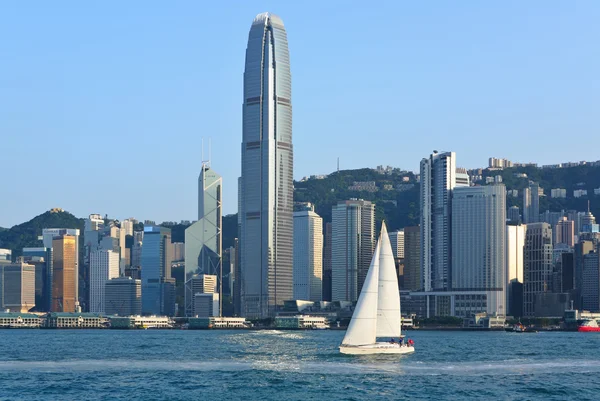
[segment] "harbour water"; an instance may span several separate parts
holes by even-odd
[[[342,356],[337,349],[344,331],[178,331],[44,330],[2,330],[0,334],[0,399],[55,400],[203,399],[294,400],[319,399],[339,400],[446,399],[494,399],[597,400],[600,396],[600,333],[550,332],[523,334],[500,332],[473,332],[411,331],[407,336],[415,340],[416,354],[402,356]]]

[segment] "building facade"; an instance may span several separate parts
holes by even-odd
[[[167,228],[155,226],[144,226],[144,238],[141,257],[142,295],[142,313],[148,315],[172,315],[174,312],[174,281],[171,277],[171,257],[170,253],[171,247],[171,230]]]
[[[121,277],[108,280],[105,285],[105,313],[108,315],[131,316],[141,315],[142,311],[141,284],[141,280],[128,277]]]
[[[484,291],[489,293],[487,298],[488,309],[497,315],[506,315],[504,286],[506,279],[505,269],[506,225],[506,190],[504,184],[496,184],[487,186],[471,187],[459,187],[454,189],[452,197],[452,280],[451,287],[453,291]]]
[[[539,184],[532,182],[530,182],[529,186],[523,190],[523,222],[526,224],[539,222]]]
[[[187,316],[191,316],[194,302],[194,293],[192,287],[193,276],[206,274],[216,276],[218,280],[218,291],[222,296],[222,285],[221,281],[223,276],[222,265],[222,180],[221,176],[211,169],[208,163],[203,163],[198,182],[198,220],[185,230],[185,312]]]
[[[104,313],[106,301],[105,296],[105,287],[107,282],[111,279],[119,277],[120,267],[120,258],[118,253],[111,250],[96,250],[91,252],[90,257],[90,280],[89,311],[93,313]]]
[[[52,248],[38,247],[30,247],[26,248],[23,248],[23,261],[27,263],[35,266],[35,311],[47,312],[51,310],[52,302],[52,284],[53,262],[53,255]]]
[[[346,301],[355,302],[358,298],[368,271],[375,246],[375,205],[369,201],[359,200],[340,201],[333,206],[332,215],[332,301]]]
[[[80,310],[80,300],[79,295],[80,291],[80,287],[83,287],[81,291],[83,294],[85,291],[85,283],[82,279],[80,284],[79,276],[84,276],[83,266],[79,266],[79,249],[80,231],[79,229],[57,228],[46,228],[42,230],[42,237],[43,247],[48,248],[53,248],[54,239],[57,238],[67,236],[72,237],[67,241],[69,253],[74,250],[74,255],[67,255],[69,261],[74,263],[73,281],[67,285],[74,285],[74,289],[66,288],[66,292],[70,295],[72,294],[75,301],[75,305],[67,305],[67,309]],[[53,249],[53,258],[56,258],[57,251]],[[70,246],[71,242],[75,242],[73,246]],[[67,272],[71,272],[69,266]],[[58,311],[60,310],[52,309],[52,311]],[[52,265],[56,265],[54,260]],[[64,247],[61,252],[65,251]]]
[[[422,289],[422,279],[421,275],[422,271],[420,263],[421,263],[421,254],[420,245],[421,235],[419,226],[404,227],[404,289],[411,291],[417,291]]]
[[[555,239],[554,244],[565,244],[570,247],[573,247],[575,243],[575,229],[574,222],[569,220],[565,217],[561,217],[558,221],[554,229]]]
[[[24,313],[27,312],[35,307],[35,266],[19,261],[15,263],[0,264],[1,282],[1,297],[0,301],[2,308],[6,309],[10,312]]]
[[[552,287],[553,261],[552,230],[550,224],[546,223],[533,223],[526,226],[524,257],[524,264],[523,309],[523,315],[527,317],[535,316],[535,299],[537,294],[551,292]]]
[[[51,310],[54,312],[75,312],[79,306],[77,299],[77,263],[76,259],[78,254],[77,249],[77,240],[75,236],[65,234],[55,237],[52,241],[53,254],[52,297],[52,306]]]
[[[293,213],[294,221],[294,257],[293,261],[294,273],[294,291],[293,298],[303,300],[322,301],[322,279],[323,271],[322,267],[323,257],[323,227],[322,218],[314,212],[314,207],[308,206],[308,210],[297,211]]]
[[[523,288],[524,276],[523,272],[524,264],[524,251],[526,226],[522,225],[506,225],[506,254],[505,258],[506,268],[506,283],[505,281],[507,315],[518,317],[523,316]]]
[[[244,79],[243,122],[240,204],[241,225],[240,229],[241,267],[243,290],[241,296],[242,316],[260,318],[273,316],[277,306],[283,305],[283,301],[293,298],[293,163],[291,78],[287,36],[282,20],[277,16],[267,12],[256,16],[250,29],[246,54]]]

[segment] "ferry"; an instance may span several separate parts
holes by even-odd
[[[590,320],[585,320],[580,326],[579,324],[578,331],[581,332],[600,332],[600,327],[596,319],[588,319]]]

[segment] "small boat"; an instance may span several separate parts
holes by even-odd
[[[513,326],[512,331],[518,333],[536,333],[539,332],[535,329],[534,328],[525,326],[519,322]]]
[[[378,354],[407,354],[415,351],[412,339],[405,343],[401,333],[400,298],[393,254],[385,223],[382,223],[381,233],[355,309],[344,338],[339,348],[341,353],[355,355]],[[391,339],[388,341],[376,341],[379,339]],[[394,338],[398,339],[397,343]]]
[[[585,320],[578,328],[579,333],[580,332],[600,332],[600,327],[596,319],[588,319],[590,320]]]

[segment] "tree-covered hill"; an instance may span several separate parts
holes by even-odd
[[[0,232],[0,248],[12,249],[13,259],[21,255],[23,247],[38,247],[43,245],[37,238],[42,234],[42,228],[69,228],[80,229],[83,235],[84,224],[84,220],[76,217],[70,213],[57,209],[53,209],[35,217],[29,221],[15,226],[7,230]]]

